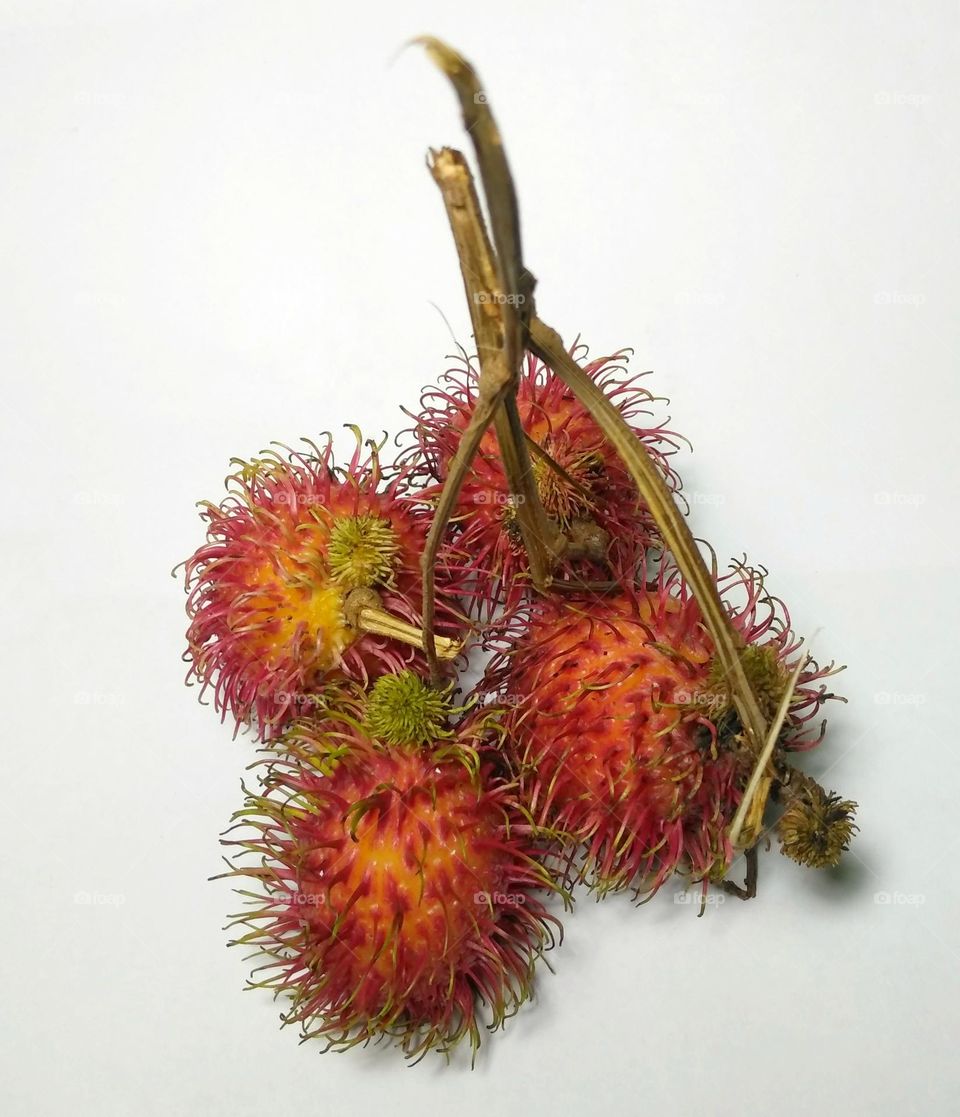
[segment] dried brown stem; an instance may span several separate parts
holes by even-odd
[[[520,358],[527,344],[570,387],[592,415],[627,466],[703,612],[744,729],[755,752],[761,752],[767,727],[739,659],[739,644],[716,587],[691,534],[651,457],[610,401],[569,355],[558,334],[535,316],[532,303],[533,277],[523,268],[517,199],[503,144],[485,94],[474,70],[459,54],[435,38],[418,39],[452,83],[460,101],[465,126],[474,144],[488,206],[496,256],[491,252],[470,172],[461,154],[446,149],[434,158],[434,177],[441,186],[457,245],[481,359],[480,397],[474,420],[486,396],[513,403]],[[508,411],[497,418],[506,460],[526,505],[532,481],[525,441],[517,419]],[[534,490],[533,516],[527,519],[524,540],[532,541],[531,566],[542,574],[542,541],[548,554],[554,549],[544,531],[546,519]],[[501,313],[490,321],[476,311],[478,292],[499,293]],[[462,457],[471,460],[480,438],[470,423],[471,441]],[[446,527],[438,514],[433,527]]]
[[[458,255],[480,363],[480,376],[477,406],[451,465],[423,555],[425,629],[432,634],[435,592],[434,567],[440,544],[468,468],[492,419],[495,423],[504,468],[516,505],[517,522],[529,556],[532,580],[539,589],[549,586],[553,565],[565,548],[565,539],[543,509],[532,470],[524,434],[516,407],[515,394],[519,366],[510,365],[505,339],[505,309],[510,305],[499,284],[498,272],[470,171],[461,152],[446,148],[432,154],[431,173],[441,192]],[[428,637],[427,652],[435,676],[436,666]]]
[[[758,756],[741,801],[729,831],[729,838],[734,848],[739,849],[753,844],[762,827],[763,816],[774,778],[771,766],[771,760],[800,675],[808,660],[808,655],[802,655],[798,660],[787,682],[775,716],[768,729],[767,736],[763,749]]]
[[[376,591],[366,588],[358,588],[350,592],[346,599],[344,609],[347,623],[359,632],[382,636],[426,650],[426,630],[412,625],[382,608],[380,599]],[[448,660],[456,657],[462,646],[460,642],[444,637],[434,637],[435,654],[438,658]]]
[[[724,880],[722,884],[723,890],[744,900],[755,898],[757,892],[758,874],[758,847],[754,845],[747,849],[744,856],[746,865],[744,886],[742,886],[731,880]]]
[[[518,201],[504,146],[486,94],[473,68],[460,54],[438,39],[426,36],[415,40],[425,48],[430,58],[448,77],[458,97],[466,130],[475,149],[484,193],[487,202],[501,290],[513,297],[504,314],[508,366],[518,368],[524,347],[523,325],[532,313],[533,277],[523,265]]]
[[[592,415],[626,466],[657,524],[666,544],[698,602],[714,644],[740,719],[755,751],[759,753],[766,736],[766,724],[741,663],[739,655],[740,643],[721,600],[717,587],[689,529],[659,471],[640,441],[605,394],[571,357],[557,332],[534,316],[530,323],[530,347],[571,389]]]

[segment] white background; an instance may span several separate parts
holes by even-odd
[[[2,894],[3,1111],[8,1114],[541,1114],[955,1113],[958,1074],[957,687],[958,123],[960,8],[952,2],[549,3],[52,2],[0,1],[0,365],[3,375],[4,748]],[[423,162],[428,145],[466,143],[450,89],[407,39],[427,31],[446,37],[477,64],[502,126],[520,190],[527,262],[539,278],[539,311],[569,339],[579,331],[597,353],[629,344],[696,450],[678,462],[694,498],[694,526],[722,554],[762,562],[820,655],[849,664],[826,744],[809,763],[830,787],[860,801],[861,832],[842,872],[814,874],[767,853],[755,902],[729,901],[700,919],[667,888],[647,907],[583,899],[532,1005],[488,1043],[474,1072],[433,1055],[412,1071],[389,1049],[320,1056],[277,1027],[279,1008],[265,995],[240,992],[247,968],[220,928],[234,901],[225,882],[208,883],[253,745],[237,740],[182,686],[183,592],[169,572],[202,538],[193,501],[219,496],[229,458],[354,421],[391,432],[454,347],[438,307],[468,345],[468,322],[444,214]]]

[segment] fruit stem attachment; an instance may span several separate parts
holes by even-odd
[[[788,712],[798,679],[809,659],[809,655],[803,654],[799,658],[788,680],[775,717],[769,728],[765,745],[758,758],[730,828],[729,839],[734,849],[740,849],[753,844],[761,827],[763,815],[773,780],[766,771]],[[749,822],[744,836],[743,832],[749,814]]]
[[[857,805],[854,801],[841,800],[838,794],[827,791],[811,777],[795,769],[790,769],[781,787],[780,796],[785,809],[777,824],[777,833],[783,853],[802,865],[818,868],[837,866],[858,828],[854,821]]]
[[[351,591],[347,596],[344,605],[344,613],[349,626],[361,632],[394,639],[425,651],[426,647],[423,629],[410,624],[383,609],[378,595],[370,589],[362,588]],[[441,636],[433,636],[437,657],[442,660],[453,660],[459,653],[462,646],[460,642]]]

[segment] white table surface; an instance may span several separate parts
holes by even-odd
[[[3,1112],[22,1114],[495,1114],[943,1114],[956,1112],[958,1019],[957,732],[950,704],[957,691],[959,7],[954,2],[385,4],[4,0],[0,5],[0,358],[5,471],[3,856],[0,860]],[[579,331],[595,353],[629,344],[696,451],[680,456],[696,529],[722,554],[761,562],[820,655],[848,663],[826,741],[810,769],[860,805],[860,833],[842,872],[817,874],[766,853],[756,901],[720,904],[700,920],[667,889],[647,907],[583,898],[533,1004],[487,1045],[474,1072],[431,1055],[414,1070],[388,1050],[320,1056],[277,1027],[278,1005],[241,989],[247,968],[220,928],[233,902],[227,882],[208,883],[253,745],[237,740],[182,686],[183,592],[169,572],[201,539],[194,500],[219,497],[229,458],[352,422],[391,431],[454,347],[438,308],[465,342],[468,322],[444,213],[423,163],[427,146],[466,144],[450,90],[408,38],[427,31],[446,37],[477,64],[502,125],[520,191],[527,262],[538,277],[539,311],[569,338]]]

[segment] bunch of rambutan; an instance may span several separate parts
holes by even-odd
[[[464,1037],[475,1051],[483,1028],[498,1029],[532,993],[536,963],[560,937],[556,911],[582,885],[599,897],[625,890],[646,899],[671,879],[753,895],[755,871],[743,887],[730,878],[741,851],[754,863],[760,837],[775,832],[783,852],[804,866],[834,866],[854,833],[853,804],[827,792],[791,764],[790,756],[819,744],[832,664],[822,668],[802,653],[784,604],[767,592],[765,572],[738,561],[713,578],[735,639],[740,665],[771,736],[765,758],[748,730],[703,613],[619,457],[576,394],[532,354],[523,363],[515,399],[539,500],[550,523],[568,542],[545,593],[533,587],[508,477],[493,433],[485,435],[461,485],[433,563],[432,642],[424,628],[424,563],[436,508],[477,401],[478,375],[464,353],[462,363],[425,392],[404,447],[392,465],[356,432],[355,451],[339,464],[330,439],[235,462],[222,503],[201,505],[207,539],[186,563],[188,674],[221,714],[262,746],[255,780],[223,841],[232,854],[225,874],[243,882],[238,937],[259,959],[249,983],[287,997],[283,1020],[334,1049],[386,1038],[416,1058],[432,1047],[446,1053]],[[580,365],[641,441],[671,494],[681,487],[670,462],[680,440],[653,412],[659,402],[626,370],[627,352]],[[488,659],[480,683],[465,694],[456,677],[474,646]],[[752,805],[750,841],[739,838]]]
[[[335,1048],[387,1038],[415,1057],[434,1047],[445,1052],[465,1036],[476,1050],[483,1027],[499,1028],[531,994],[535,962],[554,941],[560,925],[543,901],[565,891],[547,870],[543,843],[502,760],[503,722],[494,709],[452,704],[452,681],[438,689],[429,684],[421,622],[422,558],[430,520],[429,502],[416,499],[403,468],[383,468],[379,446],[364,445],[360,436],[348,462],[336,464],[331,441],[236,462],[222,503],[201,505],[207,539],[185,564],[189,679],[211,693],[216,711],[264,745],[257,788],[249,789],[224,843],[236,851],[226,874],[256,882],[260,891],[241,890],[249,909],[234,918],[247,928],[236,940],[262,957],[250,983],[290,995],[291,1005],[282,1018]],[[459,572],[440,565],[434,624],[437,653],[448,662],[458,655],[470,627],[454,588]]]
[[[670,880],[701,889],[701,915],[711,887],[749,899],[756,893],[758,850],[769,834],[802,867],[835,867],[856,831],[854,803],[822,788],[793,758],[821,743],[833,664],[818,666],[794,634],[786,607],[766,589],[766,572],[737,560],[723,573],[705,559],[677,505],[684,501],[672,458],[681,444],[642,378],[627,372],[629,350],[591,361],[536,315],[533,276],[523,263],[516,192],[487,94],[470,64],[442,41],[418,39],[454,86],[476,152],[487,216],[464,154],[448,147],[430,152],[429,168],[443,198],[464,280],[479,361],[461,349],[457,364],[424,392],[393,463],[360,435],[345,461],[335,457],[332,439],[234,461],[224,500],[201,505],[207,538],[185,563],[188,677],[222,717],[261,746],[254,781],[223,840],[244,907],[229,924],[258,960],[249,984],[285,998],[283,1020],[332,1049],[386,1040],[416,1059],[432,1048],[447,1054],[464,1038],[475,1053],[484,1028],[496,1031],[531,996],[540,959],[561,938],[557,907],[570,907],[575,888],[647,900]],[[460,683],[474,650],[485,659],[474,687]]]

